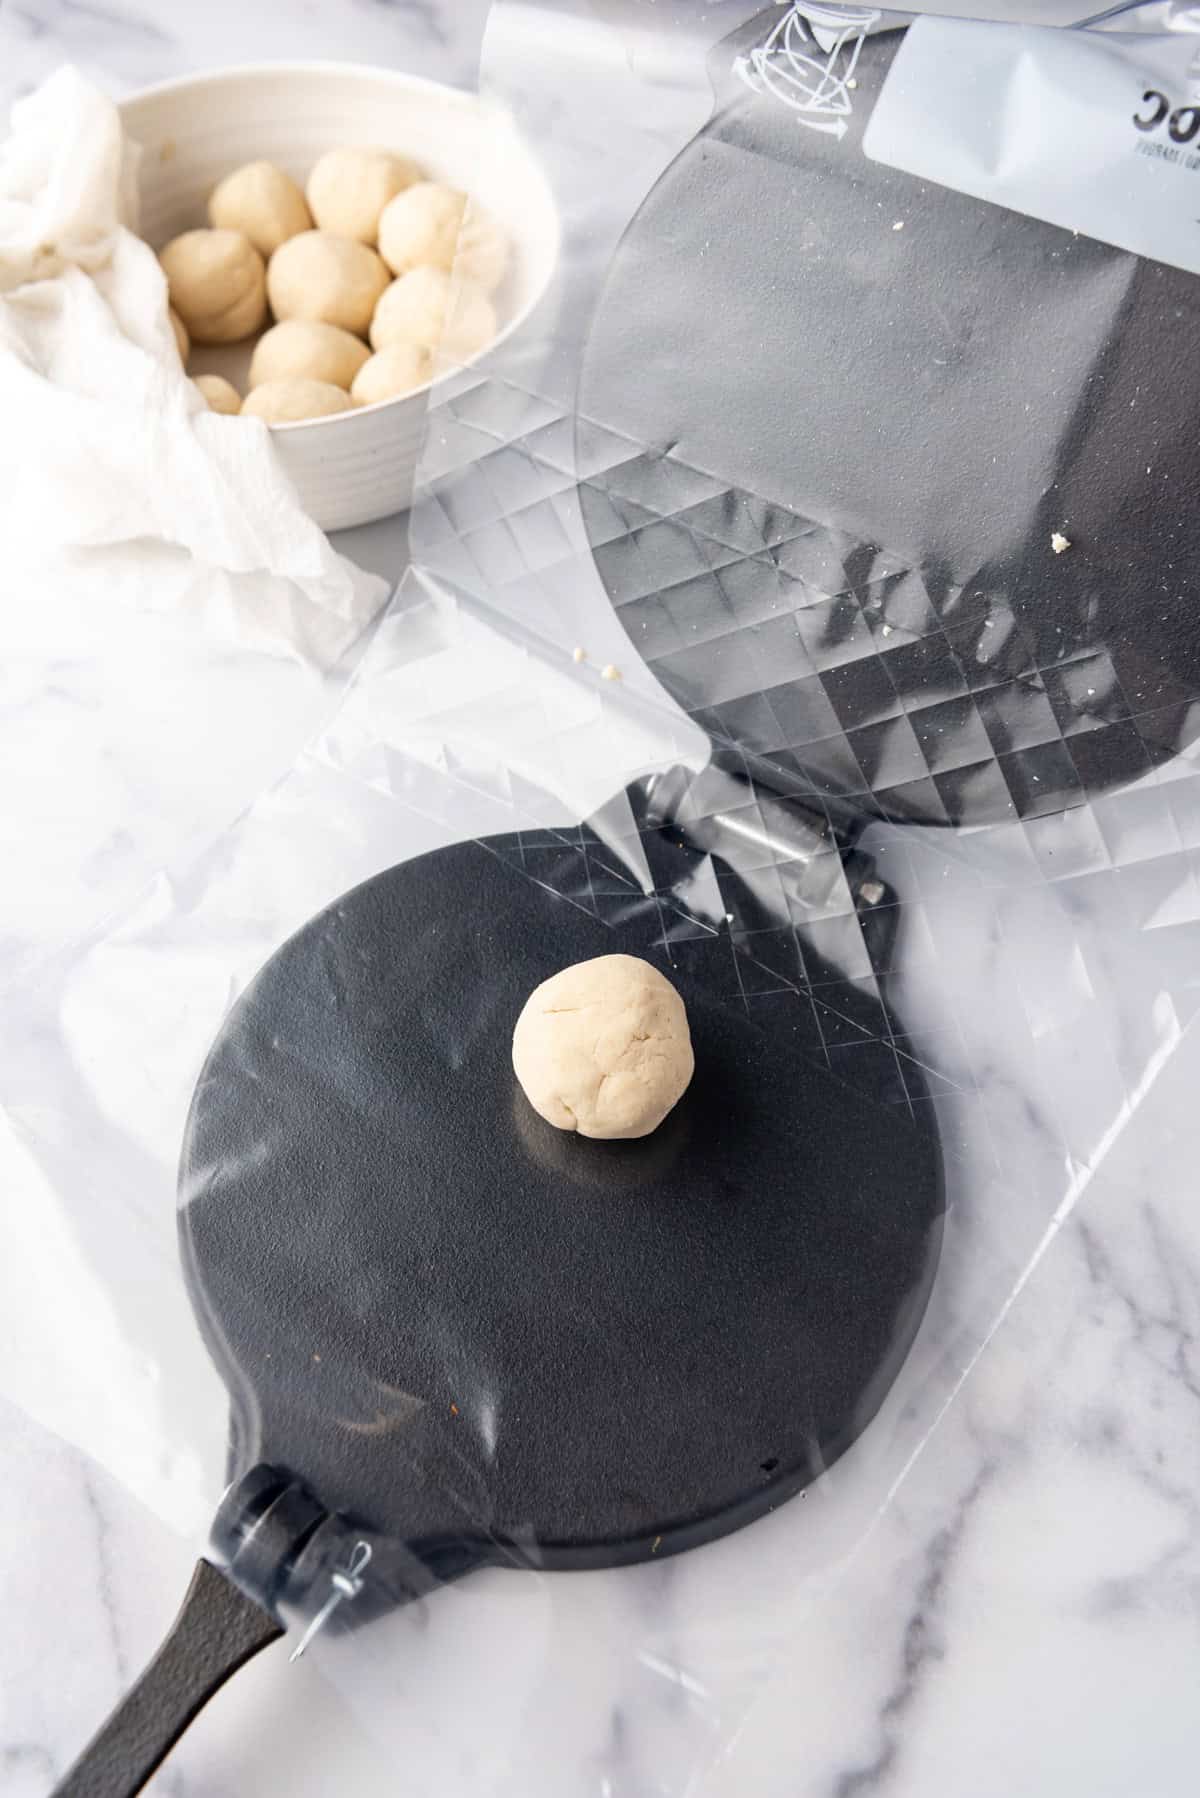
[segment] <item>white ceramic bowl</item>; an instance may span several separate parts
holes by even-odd
[[[513,244],[512,266],[495,298],[501,325],[498,342],[516,328],[546,290],[559,256],[559,221],[548,182],[505,113],[470,94],[406,74],[354,65],[317,63],[251,66],[165,83],[131,97],[119,108],[126,130],[142,147],[140,229],[156,248],[182,230],[207,223],[206,200],[219,178],[246,161],[265,158],[275,162],[303,184],[322,151],[343,144],[377,145],[410,155],[431,174],[465,189],[502,222]],[[273,427],[275,445],[311,516],[328,531],[393,514],[408,504],[429,400],[429,388],[338,416]],[[250,346],[194,352],[192,372],[225,372],[244,389]]]

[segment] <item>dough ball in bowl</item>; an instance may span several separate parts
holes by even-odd
[[[406,395],[430,380],[433,373],[433,356],[427,346],[396,340],[366,360],[356,374],[351,389],[352,397],[358,405],[367,405]]]
[[[242,408],[242,399],[236,388],[224,377],[214,374],[201,374],[194,377],[194,383],[205,399],[209,409],[220,414],[238,415]]]
[[[307,185],[307,199],[318,228],[372,245],[377,241],[380,216],[391,199],[420,178],[421,170],[409,159],[381,149],[362,147],[344,147],[327,151],[314,166]]]
[[[195,229],[176,237],[160,252],[160,261],[167,278],[170,300],[194,343],[221,344],[239,341],[260,329],[266,315],[265,271],[262,257],[242,233],[225,229]]]
[[[257,417],[271,424],[281,424],[333,415],[353,409],[353,404],[346,390],[327,382],[300,377],[269,381],[255,388],[242,403],[242,415]]]
[[[398,340],[425,345],[453,362],[463,362],[484,349],[496,336],[497,318],[490,300],[479,288],[433,267],[418,267],[392,282],[378,303],[370,329],[370,341],[377,351]]]
[[[465,193],[441,182],[416,182],[388,204],[380,220],[379,253],[395,274],[400,275],[420,266],[432,266],[448,272],[452,269],[490,294],[506,272],[509,255],[507,237],[496,221],[470,201]]]
[[[654,966],[636,957],[615,953],[579,963],[558,972],[533,991],[518,1018],[513,1037],[512,1060],[517,1079],[535,1111],[554,1127],[601,1139],[639,1138],[654,1130],[681,1097],[692,1077],[694,1061],[684,1003],[674,987]]]
[[[255,346],[249,373],[249,385],[253,389],[266,382],[303,376],[348,390],[357,374],[370,355],[370,351],[360,338],[337,326],[317,320],[293,318],[280,323],[268,330]]]
[[[267,287],[271,308],[278,320],[305,319],[329,323],[357,335],[366,336],[377,303],[388,284],[388,270],[374,250],[353,238],[317,230],[302,233],[282,245],[271,257],[267,275]]]
[[[168,307],[169,320],[176,344],[180,360],[186,364],[190,351],[190,343],[187,332],[182,320],[174,307]]]
[[[268,161],[256,161],[239,167],[217,185],[209,199],[208,214],[211,226],[240,231],[262,255],[269,257],[282,243],[311,227],[312,221],[304,196],[298,185],[283,171]]]

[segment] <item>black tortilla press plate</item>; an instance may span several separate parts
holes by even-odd
[[[818,1478],[874,1417],[910,1348],[932,1290],[942,1234],[943,1172],[937,1136],[913,1122],[915,1066],[898,1082],[889,1018],[870,994],[857,1018],[860,1083],[842,1083],[813,1054],[814,1008],[807,990],[746,991],[729,936],[689,937],[660,960],[686,1000],[697,1059],[693,1085],[663,1125],[644,1142],[596,1143],[555,1131],[529,1109],[510,1068],[511,1029],[530,989],[565,964],[608,952],[647,953],[654,902],[612,878],[601,843],[580,831],[571,840],[517,837],[457,845],[393,868],[352,890],[305,926],[271,958],[227,1018],[195,1089],[181,1161],[181,1249],[201,1329],[232,1396],[231,1480],[212,1533],[228,1572],[203,1559],[162,1649],[57,1789],[57,1798],[131,1798],[213,1691],[298,1610],[309,1626],[355,1627],[486,1562],[560,1569],[621,1565],[690,1548],[749,1523]],[[835,979],[810,959],[811,979]]]
[[[728,938],[691,946],[686,964],[661,964],[686,999],[697,1058],[692,1088],[659,1131],[640,1143],[597,1143],[556,1131],[531,1112],[510,1069],[511,1028],[530,989],[565,964],[608,952],[645,953],[645,922],[607,924],[530,876],[517,839],[449,848],[381,873],[318,916],[276,953],[229,1016],[197,1086],[181,1167],[182,1239],[197,1309],[236,1404],[235,1473],[257,1460],[290,1469],[322,1499],[415,1547],[456,1537],[481,1561],[504,1549],[551,1568],[617,1564],[688,1547],[746,1523],[817,1477],[866,1427],[903,1361],[925,1308],[938,1256],[943,1200],[940,1146],[893,1098],[843,1084],[805,1054],[806,995],[777,995],[759,1007],[741,998]]]
[[[845,136],[809,129],[774,92],[750,92],[733,65],[780,24],[774,7],[712,55],[718,110],[649,195],[618,248],[593,324],[577,397],[583,507],[598,569],[633,643],[671,694],[713,734],[764,754],[820,794],[888,819],[971,825],[1062,810],[1135,778],[1188,742],[1200,683],[1196,572],[1200,567],[1200,357],[1200,286],[1193,276],[869,161],[861,137],[903,34],[889,31],[864,41]],[[1054,531],[1072,546],[1055,555]]]

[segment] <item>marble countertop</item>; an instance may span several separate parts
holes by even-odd
[[[699,1554],[628,1572],[520,1578],[483,1573],[404,1619],[371,1656],[340,1667],[333,1651],[290,1664],[285,1643],[264,1652],[208,1706],[149,1789],[168,1798],[368,1798],[393,1792],[441,1798],[1011,1798],[1192,1798],[1200,1749],[1200,1231],[1187,1118],[1200,1088],[1200,1038],[1181,1021],[1163,1055],[1134,1056],[1129,1040],[1162,973],[1154,958],[1109,971],[1103,1028],[1089,1012],[1033,1066],[1021,1058],[1029,1033],[1006,1035],[1000,943],[1025,932],[1029,1016],[1041,990],[1081,988],[1102,957],[1112,884],[1077,902],[1070,953],[1059,954],[1060,901],[1006,882],[1004,868],[963,857],[922,839],[892,876],[945,932],[984,889],[987,911],[955,1022],[988,1052],[989,1094],[963,1122],[965,1158],[1003,1142],[1010,1182],[1052,1193],[1044,1227],[1013,1250],[1015,1276],[976,1337],[942,1345],[953,1374],[890,1488],[850,1518],[838,1512],[839,1479],[801,1521],[794,1506]],[[171,1529],[84,1454],[0,1395],[3,1643],[0,1647],[0,1787],[14,1798],[41,1798],[156,1648],[202,1543]],[[207,4],[0,0],[0,103],[6,104],[68,58],[118,92],[199,68],[281,54],[386,61],[469,85],[476,67],[485,0],[289,0],[258,10],[219,0]],[[403,520],[346,537],[349,553],[394,574],[404,554]],[[936,1036],[949,1015],[938,997],[912,1002],[911,1025]],[[0,1319],[6,1357],[21,1356],[21,1339]],[[1199,777],[1179,770],[1176,813]]]

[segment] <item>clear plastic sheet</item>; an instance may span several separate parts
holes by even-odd
[[[484,79],[544,158],[565,224],[561,275],[531,325],[481,366],[445,380],[431,418],[409,572],[331,724],[213,847],[167,866],[133,905],[8,996],[0,1087],[16,1243],[11,1263],[55,1270],[35,1292],[8,1291],[4,1396],[84,1450],[171,1521],[202,1535],[221,1490],[262,1456],[261,1394],[238,1382],[239,1350],[182,1273],[172,1195],[196,1080],[237,999],[249,1032],[274,1029],[258,970],[312,919],[330,1022],[313,1063],[245,1059],[265,1110],[256,1181],[288,1168],[289,1142],[269,1121],[299,1079],[344,1099],[352,1060],[341,1048],[345,894],[418,856],[474,842],[528,890],[531,915],[590,923],[673,972],[733,1027],[775,1041],[944,1160],[946,1208],[932,1296],[877,1415],[798,1501],[662,1566],[567,1574],[495,1509],[509,1416],[488,1355],[444,1317],[439,1345],[463,1428],[450,1503],[464,1538],[490,1543],[503,1567],[466,1577],[445,1544],[389,1547],[364,1503],[296,1598],[297,1624],[321,1623],[312,1648],[371,1730],[401,1745],[414,1790],[515,1790],[566,1765],[575,1699],[564,1644],[593,1634],[633,1684],[654,1682],[703,1719],[706,1757],[722,1751],[777,1656],[888,1509],[1031,1274],[1139,1114],[1194,1023],[1200,800],[1185,636],[1138,663],[1137,618],[1157,606],[1161,548],[1142,536],[1180,497],[1124,508],[1119,486],[1106,495],[1127,550],[1117,609],[1096,560],[1070,572],[1075,640],[1039,633],[1039,582],[1085,558],[1090,540],[1034,470],[992,507],[970,462],[955,496],[918,489],[890,544],[870,533],[870,475],[821,513],[820,471],[855,449],[828,345],[803,344],[802,425],[807,511],[713,435],[706,458],[674,435],[580,409],[612,292],[630,307],[622,341],[658,343],[631,391],[649,419],[693,387],[719,404],[730,372],[716,317],[685,282],[644,284],[656,311],[640,316],[621,277],[629,230],[658,182],[719,112],[707,145],[731,142],[764,103],[849,129],[813,137],[856,149],[885,15],[822,7],[691,10],[602,2],[545,8],[502,0],[488,29]],[[1070,374],[1071,453],[1117,428],[1086,396],[1119,363],[1140,283],[1195,279],[1086,238],[1043,296]],[[298,1425],[354,1392],[348,1431],[389,1435],[400,1482],[428,1471],[414,1419],[435,1396],[385,1387],[352,1329],[313,1349]],[[396,916],[398,962],[449,929],[477,956],[477,1010],[421,1038],[437,1077],[464,1099],[505,1029],[469,888],[460,914]],[[882,393],[912,430],[980,394],[970,363],[995,347],[983,319],[955,343],[964,379]],[[855,245],[851,270],[875,294],[915,276],[879,262],[920,220],[891,212],[875,246]],[[372,1249],[356,1236],[327,1303],[354,1318],[370,1307]],[[531,1240],[506,1271],[518,1320],[554,1303]],[[1186,86],[1191,47],[1183,35],[1120,45],[1140,94],[1139,54]],[[973,495],[997,538],[976,568],[962,523]],[[1149,425],[1172,483],[1187,469],[1163,416]],[[1064,228],[989,209],[1016,241]],[[1025,452],[1024,426],[1000,423],[985,455]],[[683,1793],[696,1770],[662,1759],[661,1790]],[[202,1161],[201,1184],[233,1172],[217,1154]],[[279,1246],[285,1269],[305,1265],[296,1243]],[[285,1314],[280,1352],[300,1357]],[[1163,609],[1191,593],[1185,569]]]

